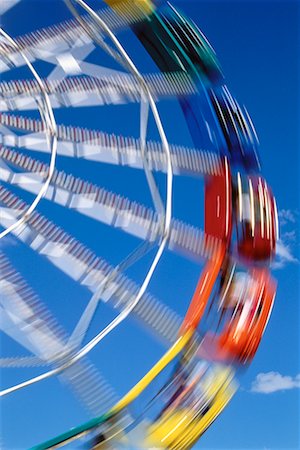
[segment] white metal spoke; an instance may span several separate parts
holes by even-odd
[[[141,239],[153,242],[159,238],[161,231],[157,215],[154,211],[126,198],[108,191],[102,188],[60,171],[55,171],[50,187],[44,198],[56,203],[75,210],[80,213],[111,226],[116,227]],[[221,243],[218,239],[207,235],[201,230],[174,218],[171,223],[171,234],[167,245],[170,250],[175,251],[189,258],[196,260],[213,257],[215,250]],[[43,173],[47,172],[47,165],[26,156],[0,146],[0,155],[4,161],[29,172],[23,173],[15,173],[7,166],[2,166],[0,173],[0,179],[8,182],[30,192],[34,193],[39,189]]]
[[[41,359],[36,356],[28,356],[20,357],[22,356],[18,356],[16,357],[12,357],[0,358],[0,368],[18,368],[35,367],[39,367],[48,366],[51,364],[50,363]]]
[[[141,151],[141,143],[139,139],[108,134],[100,131],[77,127],[57,125],[58,146],[57,151],[58,155],[68,157],[90,160],[90,161],[120,165],[143,169],[143,161]],[[0,129],[2,133],[2,145],[29,149],[34,151],[49,152],[42,137],[43,126],[41,121],[7,113],[0,113]],[[218,175],[222,172],[221,157],[216,153],[174,145],[170,145],[170,149],[173,169],[175,175],[190,175],[195,176]],[[160,142],[148,141],[146,144],[148,164],[150,170],[166,172],[166,158]],[[15,134],[12,130],[29,133],[21,135]]]
[[[118,105],[126,103],[133,103],[140,102],[140,89],[133,75],[124,74],[119,76],[95,78],[82,76],[78,77],[74,76],[61,80],[53,80],[43,79],[42,82],[45,88],[45,92],[49,96],[52,108],[69,107],[74,107],[102,105]],[[41,94],[41,87],[33,80],[18,80],[7,82],[4,81],[0,82],[0,106],[2,111],[19,110],[34,110],[38,108],[35,101],[35,96]],[[196,88],[189,76],[179,73],[165,75],[161,74],[145,75],[144,80],[147,87],[156,100],[185,94],[189,95],[196,93]]]

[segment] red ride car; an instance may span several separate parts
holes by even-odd
[[[238,252],[242,259],[257,261],[271,260],[275,253],[276,240],[278,239],[278,221],[276,203],[273,195],[265,180],[260,177],[254,176],[243,176],[239,173],[237,174],[236,199],[236,213]]]
[[[227,289],[227,298],[223,299],[223,308],[233,308],[233,312],[230,319],[227,322],[217,340],[218,352],[224,358],[233,360],[242,363],[250,362],[253,358],[260,342],[269,319],[272,309],[276,291],[276,283],[270,275],[268,270],[264,269],[254,269],[250,275],[243,274],[249,279],[242,285],[239,295],[232,293],[236,281],[234,276],[231,282],[232,286]]]

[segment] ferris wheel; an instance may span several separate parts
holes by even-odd
[[[7,339],[1,366],[8,382],[1,390],[1,398],[8,403],[23,393],[41,389],[41,401],[51,379],[57,376],[70,387],[88,410],[91,419],[56,436],[51,431],[35,449],[56,448],[72,443],[72,448],[191,448],[228,404],[236,389],[235,373],[253,360],[271,313],[277,286],[268,269],[275,250],[278,231],[276,201],[261,173],[256,132],[247,112],[230,93],[215,53],[206,38],[193,22],[169,3],[156,4],[150,0],[109,0],[93,8],[82,0],[66,0],[61,13],[73,15],[63,22],[41,28],[15,38],[4,28],[0,30],[0,69],[3,75],[0,83],[1,177],[0,195],[1,207],[1,328]],[[120,379],[125,377],[132,387],[120,398],[100,370],[105,367],[102,354],[95,359],[92,355],[123,327],[130,327],[130,318],[134,318],[143,328],[167,347],[167,351],[137,380],[134,367],[118,368]],[[186,297],[179,308],[159,300],[148,292],[166,255],[174,253],[203,267],[192,298]],[[198,217],[203,216],[203,229],[173,216],[174,208],[185,213],[191,208],[187,194],[181,209],[176,206],[176,180],[191,178],[203,185],[202,213],[200,197]],[[76,300],[82,291],[86,303],[83,308],[63,302],[69,292],[69,285]],[[24,448],[36,443],[34,424]],[[163,281],[167,295],[173,284],[168,278]],[[172,135],[189,143],[172,144]],[[122,352],[128,353],[127,343],[122,341]],[[140,401],[142,405],[138,415],[134,406]],[[141,63],[152,69],[141,72]],[[106,354],[108,365],[115,356]]]

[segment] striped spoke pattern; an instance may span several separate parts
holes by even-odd
[[[152,210],[136,202],[132,202],[126,198],[70,175],[60,171],[56,171],[52,179],[52,185],[46,193],[45,198],[69,208],[74,209],[83,214],[114,227],[121,228],[126,232],[145,240],[153,242],[160,236],[160,227],[158,215]],[[171,233],[168,248],[193,259],[212,258],[221,242],[214,237],[205,235],[201,230],[173,218]],[[2,180],[34,193],[39,189],[43,179],[41,174],[47,173],[47,165],[36,160],[4,147],[0,147],[0,156],[7,162],[29,172],[23,173],[14,173],[7,167],[2,167],[1,174]]]
[[[96,162],[114,164],[142,169],[143,163],[140,148],[140,141],[132,137],[123,137],[85,128],[57,125],[58,155],[63,156],[84,159]],[[43,126],[40,120],[0,112],[0,123],[3,127],[2,145],[10,146],[44,152],[48,151],[43,134]],[[216,153],[174,145],[170,146],[174,174],[181,175],[203,176],[210,175],[219,175],[222,170],[220,156]],[[153,141],[147,141],[146,148],[149,167],[152,170],[166,172],[166,157],[163,151],[161,143]],[[29,133],[21,136],[15,134],[11,129]]]

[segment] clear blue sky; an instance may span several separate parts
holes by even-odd
[[[262,343],[252,364],[244,374],[240,374],[240,390],[225,411],[195,447],[201,449],[299,449],[299,388],[281,390],[268,394],[251,392],[251,386],[258,374],[272,372],[294,378],[300,373],[299,360],[299,262],[299,226],[300,216],[299,193],[299,1],[176,1],[172,2],[195,20],[216,50],[230,89],[240,102],[246,106],[256,127],[261,143],[262,169],[276,196],[279,210],[286,210],[281,215],[281,228],[282,244],[292,257],[282,257],[274,275],[278,282],[278,290],[274,309]],[[55,378],[7,397],[1,403],[1,425],[5,449],[25,448],[77,425],[89,417],[69,391]],[[129,319],[91,354],[91,359],[120,395],[130,388],[151,366],[161,355],[164,349],[154,338]],[[85,289],[78,286],[44,260],[21,245],[11,245],[8,240],[4,249],[45,303],[67,330],[71,330],[90,295]],[[43,201],[40,210],[115,265],[138,241],[86,218]],[[200,267],[175,255],[166,254],[150,286],[150,291],[181,314],[185,311],[200,272]],[[136,200],[150,204],[143,175],[132,170],[66,161],[60,158],[59,168],[65,169]],[[56,113],[57,123],[71,123],[126,135],[138,135],[137,107],[118,107],[69,110],[60,110]],[[13,36],[66,19],[70,15],[61,1],[24,0],[4,16],[2,26]],[[203,218],[203,185],[198,179],[175,179],[174,194],[174,215],[199,226]],[[183,118],[175,103],[162,102],[160,106],[169,141],[190,144]],[[123,33],[120,37],[139,66],[144,72],[156,70],[142,49],[129,34]],[[39,373],[40,368],[3,372],[2,385],[7,386]],[[8,339],[2,338],[3,356],[25,354],[24,350]],[[108,309],[104,307],[97,314],[91,335],[104,325],[111,315]],[[130,276],[141,282],[146,265],[141,264],[130,272]],[[28,76],[25,69],[5,74],[3,78]],[[45,74],[49,73],[51,66],[39,63],[36,67]],[[102,59],[102,53],[98,52],[95,57],[99,64],[109,63],[107,58]],[[181,125],[174,128],[174,120]]]

